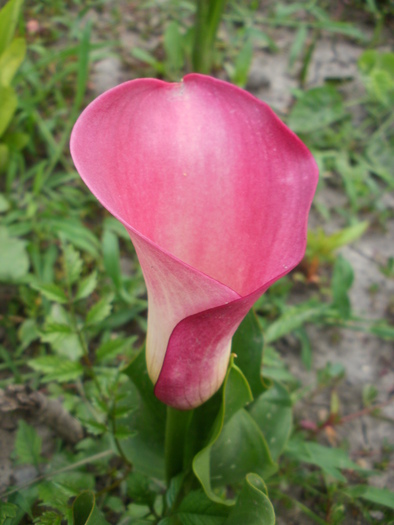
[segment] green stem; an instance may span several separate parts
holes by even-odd
[[[207,74],[211,72],[213,60],[213,53],[216,35],[226,2],[226,0],[197,0],[197,8],[195,26],[195,35],[192,60],[193,62],[193,71],[195,72]]]
[[[182,472],[184,468],[184,464],[185,446],[187,438],[187,433],[192,415],[192,411],[180,411],[171,407],[167,407],[167,413],[165,437],[165,466],[167,486],[173,477]]]

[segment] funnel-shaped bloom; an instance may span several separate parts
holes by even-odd
[[[94,195],[127,229],[134,245],[145,277],[148,293],[147,366],[157,397],[165,403],[180,409],[194,408],[206,400],[221,386],[229,359],[232,336],[245,315],[256,300],[271,284],[294,268],[302,258],[305,250],[307,218],[317,181],[317,167],[308,149],[275,115],[269,107],[246,92],[225,82],[193,73],[176,84],[153,79],[139,79],[122,84],[99,96],[81,115],[74,128],[71,141],[71,151],[77,170]]]

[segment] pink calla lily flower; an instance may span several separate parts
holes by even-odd
[[[71,137],[71,153],[77,169],[84,181],[103,206],[125,226],[135,247],[145,277],[148,293],[148,330],[146,351],[148,372],[155,386],[155,394],[161,401],[178,409],[191,409],[203,403],[219,389],[226,373],[233,334],[252,305],[273,283],[296,266],[304,256],[308,214],[318,179],[317,165],[307,147],[281,122],[267,105],[241,89],[223,81],[197,74],[189,74],[180,83],[168,83],[154,79],[138,79],[119,85],[100,96],[87,107],[76,123]]]

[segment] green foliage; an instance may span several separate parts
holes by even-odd
[[[2,247],[0,254],[0,281],[5,282],[19,281],[27,275],[29,267],[29,261],[26,249],[26,242],[16,237],[9,236],[9,230],[5,227],[0,227],[0,243]]]
[[[22,420],[19,420],[17,433],[15,441],[15,452],[18,464],[29,464],[37,466],[42,461],[41,456],[42,440],[37,434],[34,428]]]
[[[338,231],[327,236],[322,229],[318,229],[315,231],[309,229],[308,236],[308,244],[306,252],[306,257],[311,261],[316,258],[322,262],[329,261],[333,262],[335,252],[341,247],[352,243],[361,237],[368,227],[368,222],[364,221],[353,225]]]
[[[104,518],[102,514],[98,509],[96,505],[94,493],[88,491],[84,491],[75,500],[73,504],[73,521],[75,525],[108,525],[108,522]]]
[[[23,2],[23,0],[10,0],[0,11],[0,141],[0,173],[4,171],[7,165],[10,153],[14,148],[20,149],[27,143],[24,134],[19,134],[19,141],[12,140],[12,134],[6,135],[5,133],[9,127],[16,111],[18,103],[16,93],[11,84],[16,73],[24,59],[26,51],[26,44],[23,38],[13,38]]]
[[[306,266],[321,263],[307,276],[303,267],[270,289],[241,325],[233,340],[234,359],[221,392],[183,421],[176,468],[167,487],[164,458],[167,412],[154,396],[142,351],[137,353],[146,329],[146,300],[142,277],[125,228],[103,213],[80,182],[69,157],[68,140],[74,120],[89,98],[96,79],[89,76],[91,64],[118,50],[117,30],[122,12],[116,5],[110,13],[102,0],[94,0],[86,6],[78,0],[28,3],[21,21],[22,0],[11,0],[0,10],[0,275],[2,298],[0,364],[2,386],[18,381],[39,389],[49,397],[56,397],[83,424],[85,436],[75,447],[57,440],[50,460],[35,428],[19,420],[13,457],[14,464],[33,465],[42,479],[1,496],[0,524],[121,523],[176,525],[274,524],[272,498],[278,509],[291,504],[316,523],[339,525],[352,512],[371,525],[377,522],[369,511],[379,509],[384,523],[393,521],[393,493],[367,484],[368,474],[344,448],[323,446],[320,439],[341,422],[342,391],[347,372],[341,363],[329,362],[319,370],[313,369],[314,349],[306,325],[355,329],[392,342],[394,335],[391,318],[370,320],[355,316],[349,298],[354,272],[349,262],[336,252],[342,247],[359,240],[370,224],[370,234],[389,223],[392,213],[384,194],[393,189],[393,54],[374,49],[373,44],[359,57],[358,66],[365,90],[362,100],[350,101],[338,82],[303,90],[316,45],[322,35],[336,34],[364,44],[368,37],[353,20],[340,19],[320,2],[276,3],[268,13],[255,2],[227,2],[199,3],[199,27],[195,31],[196,4],[192,2],[139,2],[131,31],[139,31],[140,17],[154,20],[140,35],[140,47],[132,48],[124,66],[132,59],[133,76],[151,75],[177,81],[186,73],[200,66],[245,87],[256,48],[279,54],[283,43],[275,43],[276,27],[293,36],[287,60],[291,75],[300,81],[287,122],[306,142],[317,159],[321,173],[320,192],[327,186],[345,194],[347,201],[326,209],[318,197],[315,204],[323,224],[309,233]],[[293,404],[326,391],[331,402],[327,420],[293,421]],[[374,41],[380,38],[386,6],[368,2],[356,3],[375,25]],[[286,354],[289,343],[314,381],[301,383],[288,368]],[[363,389],[363,406],[373,415],[378,414],[378,385],[369,384]],[[85,23],[89,7],[95,11],[105,27],[105,43],[98,42],[100,30]],[[344,228],[326,235],[325,222],[339,216]],[[391,453],[386,451],[374,475],[389,467]],[[380,263],[384,278],[392,278],[391,259]],[[31,34],[27,21],[37,20],[39,31]]]

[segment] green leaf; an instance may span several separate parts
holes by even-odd
[[[333,307],[336,308],[343,319],[348,319],[351,314],[351,304],[348,293],[353,283],[354,273],[351,264],[341,255],[339,255],[336,260],[334,267],[332,279],[331,283],[333,296]]]
[[[63,513],[67,511],[68,507],[68,502],[70,498],[76,494],[71,490],[62,486],[61,484],[51,481],[44,481],[39,484],[38,488],[39,498],[44,502],[46,506],[51,507],[58,510]]]
[[[245,42],[237,56],[235,61],[234,68],[234,73],[232,76],[232,82],[241,87],[245,86],[247,82],[250,68],[253,56],[253,43],[252,38],[249,37]]]
[[[108,317],[111,311],[112,307],[112,302],[113,296],[107,296],[98,301],[87,313],[86,322],[87,325],[94,325],[99,323]]]
[[[78,285],[77,291],[75,295],[74,300],[80,300],[85,298],[89,296],[95,289],[97,285],[97,272],[93,271],[92,273],[80,281]]]
[[[94,493],[91,491],[84,491],[75,499],[73,505],[72,509],[73,517],[73,525],[109,525],[101,512],[97,507]]]
[[[303,441],[296,436],[287,443],[286,454],[298,461],[300,461],[318,466],[326,474],[342,482],[346,482],[346,478],[341,474],[340,470],[345,469],[355,471],[365,471],[350,459],[345,451],[341,449],[326,447],[313,442]]]
[[[320,228],[315,231],[308,231],[308,244],[306,252],[307,257],[310,259],[317,256],[320,260],[326,258],[329,260],[333,260],[332,254],[341,247],[349,244],[360,238],[369,226],[368,221],[363,221],[337,231],[330,235],[326,235],[324,231]]]
[[[271,343],[302,326],[308,321],[314,320],[323,314],[329,307],[329,305],[318,303],[312,302],[303,303],[296,306],[287,308],[283,314],[275,321],[270,324],[265,331],[265,339],[266,343]]]
[[[165,70],[163,63],[159,62],[154,56],[142,48],[135,47],[131,49],[131,53],[133,57],[142,62],[148,64],[154,68],[157,73],[162,74],[166,71]]]
[[[125,339],[123,338],[112,339],[104,343],[97,349],[96,354],[96,359],[99,363],[100,361],[105,362],[113,359],[118,355],[122,353],[129,353],[129,350],[132,344],[136,339],[136,336]]]
[[[308,35],[308,30],[306,24],[300,24],[295,35],[289,54],[289,69],[292,69],[296,61],[301,55],[305,45]]]
[[[84,350],[81,339],[75,331],[75,329],[71,321],[69,313],[60,305],[57,303],[53,303],[49,316],[46,319],[44,331],[41,335],[41,340],[50,344],[53,350],[60,355],[66,357],[70,360],[75,361],[79,359],[83,354]]]
[[[35,283],[31,286],[38,291],[48,299],[55,302],[60,304],[64,304],[68,302],[67,296],[65,292],[57,285],[53,283],[47,284],[41,284]]]
[[[349,496],[353,498],[361,498],[369,502],[385,506],[391,509],[394,509],[394,492],[389,490],[388,489],[365,485],[358,485],[346,488],[343,492]]]
[[[79,253],[75,249],[72,245],[68,244],[63,247],[64,256],[63,263],[65,273],[67,277],[68,283],[71,285],[75,283],[80,277],[82,270],[82,260]]]
[[[264,340],[262,331],[255,313],[252,309],[244,319],[234,335],[232,343],[232,351],[235,355],[235,363],[241,370],[250,386],[254,398],[256,399],[265,389],[261,375],[262,360]]]
[[[226,521],[225,520],[224,525],[275,525],[275,515],[273,507],[268,497],[266,486],[263,481],[258,475],[252,473],[247,475],[244,485],[235,505]]]
[[[49,229],[54,236],[59,237],[66,240],[78,248],[88,253],[97,260],[99,257],[99,242],[95,235],[78,220],[68,217],[66,221],[64,218],[54,218],[53,217],[46,219],[45,227]]]
[[[131,362],[123,371],[130,379],[138,392],[140,399],[139,409],[134,412],[131,416],[131,420],[132,428],[136,430],[136,435],[131,438],[127,441],[122,441],[122,447],[126,454],[133,464],[136,470],[148,476],[163,479],[165,478],[164,464],[164,443],[166,412],[166,406],[155,397],[153,385],[148,375],[144,350],[141,350]]]
[[[25,248],[26,242],[16,238],[10,237],[7,228],[3,227],[0,227],[0,244],[1,248],[0,253],[0,281],[9,282],[18,281],[27,275],[29,267],[29,261],[26,249]]]
[[[172,20],[167,26],[164,33],[163,42],[164,47],[166,55],[166,66],[171,74],[175,75],[179,73],[183,66],[184,61],[183,50],[183,38],[180,32],[178,23]]]
[[[0,11],[0,56],[1,56],[13,38],[16,27],[19,17],[22,5],[23,5],[23,0],[10,0]]]
[[[34,519],[34,524],[37,525],[61,525],[62,519],[62,517],[59,513],[55,511],[45,511],[44,513],[37,518]]]
[[[189,492],[179,506],[174,514],[177,519],[183,525],[222,525],[229,512],[228,507],[211,501],[202,490]],[[178,521],[174,521],[175,524]]]
[[[234,365],[233,357],[223,385],[221,406],[213,426],[211,437],[207,445],[195,455],[193,462],[193,471],[201,483],[207,496],[214,502],[228,505],[232,503],[224,501],[215,494],[212,489],[213,485],[225,485],[228,481],[235,482],[243,478],[247,471],[253,470],[271,473],[277,469],[271,460],[264,438],[253,419],[246,411],[242,410],[244,406],[252,400],[252,394],[245,378],[239,368]]]
[[[65,357],[59,356],[43,356],[28,361],[29,366],[35,370],[44,374],[43,381],[46,382],[55,381],[62,382],[66,382],[75,380],[82,376],[84,371],[83,367],[80,363],[71,361]]]
[[[17,98],[15,93],[13,89],[8,86],[4,86],[0,85],[0,137],[1,137],[9,125],[17,107]]]
[[[51,322],[46,324],[45,329],[45,334],[67,334],[65,335],[73,334],[73,329],[67,324]]]
[[[17,462],[21,464],[38,465],[41,460],[41,453],[42,441],[34,428],[21,419],[18,422],[18,428],[15,441],[15,451],[17,458]]]
[[[3,525],[9,523],[7,518],[15,518],[17,514],[18,507],[14,504],[12,503],[8,503],[0,500],[0,525]]]
[[[9,149],[7,145],[5,144],[0,143],[0,173],[1,173],[6,170],[5,169],[7,165],[9,157]]]
[[[16,131],[14,132],[8,132],[3,136],[4,141],[9,148],[15,150],[19,151],[23,149],[28,143],[30,139],[30,137],[28,134]]]
[[[120,290],[122,282],[121,272],[120,265],[120,259],[119,244],[117,236],[113,232],[108,229],[104,229],[102,241],[102,245],[104,266],[107,273],[112,280],[116,289],[116,290]]]
[[[2,213],[8,210],[10,206],[9,202],[3,194],[0,194],[0,213]]]
[[[294,382],[295,378],[288,370],[283,360],[279,354],[274,348],[270,346],[266,346],[264,352],[263,367],[264,377],[274,380],[279,381],[283,381]]]
[[[292,405],[290,395],[284,386],[277,382],[274,382],[271,388],[259,397],[250,407],[249,412],[258,425],[266,440],[273,460],[277,460],[287,444],[292,428]]]
[[[24,59],[26,51],[26,41],[22,38],[14,39],[4,52],[0,56],[0,85],[9,86],[16,72],[20,66]]]
[[[389,109],[394,101],[394,53],[390,52],[386,53],[374,50],[366,50],[361,56],[358,63],[366,89],[370,95],[372,97]]]
[[[269,477],[276,472],[277,466],[272,460],[269,449],[262,433],[256,422],[246,410],[241,409],[224,425],[221,433],[217,440],[213,445],[211,450],[210,473],[212,486],[223,486],[228,484],[233,485],[243,481],[246,475],[251,472],[255,472],[265,479]]]
[[[303,93],[301,97],[296,102],[291,112],[287,122],[289,126],[294,132],[305,134],[312,133],[328,126],[343,118],[346,114],[343,105],[341,96],[336,89],[330,86],[324,86],[311,89]]]

